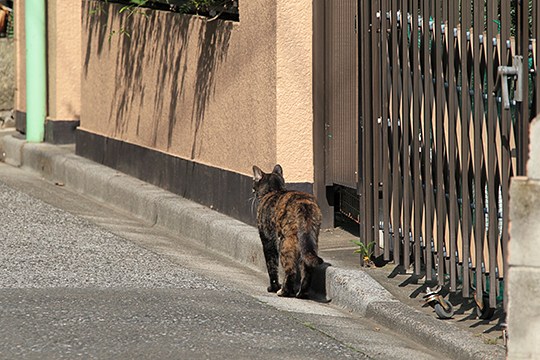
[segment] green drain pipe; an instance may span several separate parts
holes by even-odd
[[[44,138],[44,132],[46,112],[47,92],[46,46],[46,0],[25,0],[26,60],[26,110],[27,114],[26,125],[26,138],[28,142],[42,142]]]

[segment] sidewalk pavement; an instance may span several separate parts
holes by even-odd
[[[266,272],[263,254],[257,230],[253,227],[186,199],[112,169],[75,155],[73,146],[59,146],[27,143],[17,132],[2,130],[0,134],[0,150],[1,160],[8,164],[34,171],[50,181],[64,185],[75,191],[133,214],[141,219],[194,239],[212,250],[226,255],[257,271]],[[454,318],[449,320],[439,320],[431,308],[421,301],[425,286],[410,275],[397,272],[390,265],[377,269],[360,269],[358,256],[354,254],[353,235],[341,228],[322,232],[320,238],[320,256],[332,265],[319,272],[328,298],[336,305],[363,316],[369,317],[395,331],[410,334],[411,338],[455,359],[505,359],[505,350],[499,337],[500,332],[496,324],[473,319],[474,309],[470,302],[456,311]]]

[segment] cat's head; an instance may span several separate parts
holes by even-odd
[[[285,189],[285,181],[283,177],[283,172],[281,166],[277,163],[271,173],[264,173],[258,166],[253,166],[253,192],[259,199],[270,192],[281,191]]]

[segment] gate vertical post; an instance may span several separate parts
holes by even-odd
[[[381,97],[382,99],[381,69],[382,55],[380,25],[383,20],[381,12],[381,0],[373,0],[371,3],[371,44],[370,48],[371,54],[371,92],[372,96],[371,101],[371,119],[370,124],[371,136],[371,144],[367,143],[371,150],[372,177],[370,203],[372,211],[371,221],[372,233],[372,238],[375,243],[375,256],[380,256],[379,235],[380,207],[379,198],[379,186],[381,178],[381,143],[380,139],[382,122],[381,111],[382,104]]]
[[[461,191],[462,197],[462,233],[463,237],[462,260],[462,293],[465,298],[470,297],[470,275],[469,271],[470,255],[471,223],[471,209],[469,169],[470,161],[470,144],[469,133],[471,117],[470,90],[470,85],[469,70],[471,66],[469,59],[470,38],[471,34],[469,31],[471,26],[471,2],[467,1],[464,5],[462,12],[461,31],[461,53],[462,75],[462,90],[461,97],[462,109],[461,113],[462,131],[461,137],[463,142],[461,155],[462,171],[461,177],[462,183]]]
[[[435,30],[435,38],[434,42],[435,50],[435,60],[436,64],[435,75],[436,99],[435,103],[436,111],[436,124],[435,128],[436,136],[435,148],[436,158],[436,195],[437,237],[436,241],[437,245],[437,262],[438,284],[444,285],[444,265],[445,261],[444,254],[444,239],[445,217],[444,211],[445,207],[445,194],[443,170],[444,166],[443,150],[444,150],[443,142],[444,118],[444,84],[442,48],[443,43],[441,10],[440,1],[435,1],[436,6],[435,10],[435,20],[434,24]]]
[[[411,183],[410,160],[411,153],[410,134],[410,96],[411,70],[409,62],[411,58],[409,44],[409,12],[408,0],[402,0],[401,17],[401,44],[402,66],[402,97],[401,130],[403,143],[402,150],[402,154],[403,198],[403,221],[402,225],[403,233],[403,266],[407,271],[410,265],[410,250],[411,200]]]
[[[497,258],[498,263],[502,259],[502,268],[498,278],[505,277],[507,273],[507,254],[509,215],[509,201],[511,148],[510,130],[511,116],[510,111],[501,107],[501,129],[500,131],[502,139],[501,144],[502,159],[501,180],[502,208],[497,212],[502,214],[501,253]],[[510,38],[511,19],[509,2],[501,2],[501,30],[500,34],[501,40],[501,66],[507,66],[513,63],[512,56],[517,54],[512,53]],[[527,4],[519,6],[518,2],[514,2],[518,15],[517,34],[517,46],[516,50],[518,54],[528,54],[528,22],[522,23],[523,6],[527,9],[524,14],[528,14]],[[518,129],[521,128],[524,120],[528,122],[528,91],[524,91],[524,101],[518,105]],[[517,143],[518,149],[521,142],[519,139]],[[499,286],[496,286],[497,292],[499,292]],[[525,15],[525,21],[529,16]],[[526,64],[523,68],[529,68]],[[506,300],[503,305],[506,307]],[[523,38],[525,35],[527,39]]]
[[[388,0],[382,0],[380,9],[381,13],[381,28],[380,32],[381,50],[381,96],[382,102],[381,115],[382,137],[382,158],[381,163],[383,167],[382,179],[383,185],[383,217],[382,222],[383,226],[384,246],[384,260],[387,261],[390,259],[390,199],[390,183],[391,179],[390,174],[390,159],[388,137],[389,128],[388,119],[389,119],[388,112],[388,72],[389,68],[388,57],[389,53],[387,37],[388,37],[388,25],[387,14],[389,10],[388,5]]]
[[[413,92],[412,96],[413,116],[412,149],[413,167],[412,171],[414,188],[413,189],[414,198],[413,202],[414,206],[413,236],[414,242],[414,273],[419,276],[421,272],[421,256],[422,212],[423,208],[422,197],[422,188],[423,178],[421,172],[420,143],[421,129],[421,123],[420,119],[421,113],[421,103],[422,97],[421,86],[420,55],[419,16],[418,14],[419,4],[418,0],[413,0],[411,13],[412,15],[412,34],[411,38],[412,46],[412,56],[411,63],[413,67],[412,71],[413,77]]]
[[[517,18],[518,22],[516,32],[517,50],[518,54],[523,56],[523,64],[521,76],[526,79],[523,83],[525,87],[522,92],[523,96],[522,102],[518,105],[517,132],[518,136],[517,147],[517,175],[526,175],[526,166],[528,158],[529,140],[529,124],[531,117],[529,106],[529,53],[530,36],[529,31],[529,17],[528,0],[515,2],[517,9]],[[535,6],[538,8],[538,0],[533,0],[533,10]],[[538,21],[533,13],[532,18],[536,21]],[[536,38],[537,44],[539,40],[537,33]],[[537,86],[537,91],[537,95],[540,92]],[[537,103],[537,110],[539,104]]]
[[[423,32],[422,36],[423,40],[423,59],[424,67],[423,71],[424,81],[423,85],[424,91],[424,118],[423,145],[424,167],[425,199],[424,197],[425,224],[423,235],[425,246],[425,258],[426,280],[431,282],[432,278],[432,251],[431,244],[433,236],[433,216],[433,203],[432,199],[433,193],[433,185],[432,162],[431,158],[432,154],[432,114],[433,80],[432,67],[430,55],[431,34],[430,25],[431,13],[430,0],[422,0],[422,4]]]
[[[400,136],[399,90],[398,85],[400,72],[398,32],[398,21],[397,17],[400,6],[398,0],[392,1],[391,17],[392,65],[392,161],[392,206],[393,252],[393,257],[394,263],[398,264],[400,260],[400,249],[401,237],[400,233],[401,225],[401,177],[399,160]]]
[[[360,234],[365,245],[372,241],[373,236],[372,217],[372,153],[370,145],[371,127],[372,111],[371,96],[367,96],[371,87],[371,61],[370,52],[371,48],[370,35],[370,2],[366,1],[360,1],[358,18],[359,22],[359,60],[359,100],[360,104],[358,134],[359,143],[358,147],[359,153],[358,159],[359,163],[359,175],[358,190],[360,197]]]
[[[483,151],[482,126],[484,118],[483,93],[483,82],[481,74],[481,61],[484,51],[485,41],[482,37],[484,28],[483,24],[484,18],[484,2],[476,1],[474,7],[473,51],[474,55],[473,76],[475,80],[473,85],[474,89],[474,166],[475,169],[474,180],[475,201],[474,199],[475,242],[476,296],[481,300],[483,295],[483,275],[482,271],[483,265],[484,239],[484,230],[485,226],[484,213],[484,201],[483,203],[484,189],[483,187],[484,181],[481,169],[483,160]]]
[[[489,299],[491,308],[496,306],[496,297],[495,284],[497,280],[495,275],[497,230],[497,206],[498,192],[495,185],[496,149],[495,145],[496,139],[496,129],[498,118],[498,114],[494,96],[493,95],[495,86],[494,71],[494,59],[497,54],[497,49],[496,36],[498,31],[496,23],[493,21],[497,19],[497,11],[496,4],[488,0],[486,17],[487,21],[487,86],[488,101],[487,118],[488,154],[487,165],[488,179],[487,183],[488,193],[488,215],[489,219],[488,228],[489,286]]]
[[[448,11],[447,35],[448,57],[448,82],[449,86],[448,93],[448,135],[449,142],[447,150],[447,154],[449,166],[449,187],[448,191],[449,195],[449,259],[450,291],[457,291],[457,261],[456,257],[457,251],[457,233],[458,221],[456,172],[457,126],[457,110],[458,105],[457,98],[457,87],[455,62],[456,58],[456,51],[457,33],[453,32],[457,29],[457,15],[459,2],[451,1],[447,1]]]

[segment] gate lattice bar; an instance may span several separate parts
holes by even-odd
[[[415,274],[448,286],[451,291],[461,290],[465,298],[475,294],[477,300],[489,296],[490,306],[495,307],[503,294],[502,280],[506,271],[505,255],[508,239],[508,193],[511,176],[524,175],[527,157],[529,121],[536,115],[540,96],[540,79],[537,75],[540,5],[535,1],[523,2],[461,0],[377,0],[358,2],[360,100],[358,190],[360,197],[360,215],[361,235],[365,244],[376,242],[376,254],[409,268],[412,263]]]

